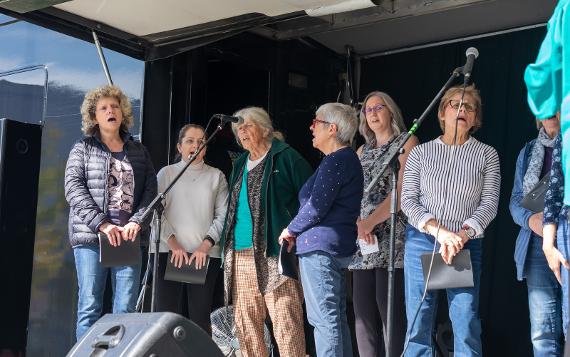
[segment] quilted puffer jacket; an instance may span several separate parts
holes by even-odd
[[[100,139],[97,135],[83,138],[74,145],[69,155],[65,173],[65,197],[70,206],[68,230],[71,247],[82,245],[98,245],[97,233],[101,224],[111,221],[107,215],[107,203],[108,199],[107,184],[109,172],[111,152]],[[150,218],[144,222],[140,221],[143,213],[157,193],[157,182],[155,172],[148,152],[142,144],[133,140],[132,135],[123,132],[124,149],[133,169],[134,179],[134,192],[133,213],[129,220],[137,223],[143,227],[149,223]]]

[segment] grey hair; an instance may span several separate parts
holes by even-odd
[[[269,142],[271,142],[274,136],[274,130],[272,122],[270,117],[266,110],[260,107],[246,107],[235,112],[232,116],[238,117],[239,121],[236,123],[232,123],[232,130],[236,139],[237,143],[241,146],[242,145],[239,138],[238,133],[238,127],[243,124],[245,119],[248,119],[254,123],[264,131],[264,138]]]
[[[369,143],[375,140],[375,135],[368,125],[365,111],[367,102],[370,98],[375,97],[381,98],[391,115],[391,128],[396,136],[407,130],[406,126],[405,126],[402,114],[400,109],[392,98],[387,93],[379,91],[373,91],[367,95],[362,104],[362,109],[359,114],[360,119],[359,126],[359,131],[367,143]]]
[[[327,103],[320,106],[316,111],[316,115],[322,117],[324,121],[336,125],[337,129],[336,138],[337,142],[343,145],[351,145],[354,137],[357,130],[358,122],[356,110],[350,106],[340,103]]]

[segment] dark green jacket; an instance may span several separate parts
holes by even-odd
[[[297,213],[299,206],[298,193],[303,185],[312,174],[313,170],[307,161],[294,149],[284,142],[273,139],[271,148],[268,154],[263,176],[261,197],[261,201],[264,207],[265,230],[264,234],[267,244],[266,256],[277,256],[279,251],[278,239],[282,231]],[[235,160],[229,182],[229,197],[232,198],[232,193],[237,181],[241,179],[241,173],[247,161],[248,153],[246,152]],[[228,212],[221,237],[220,246],[225,250],[225,242],[234,222],[227,222],[231,212]]]

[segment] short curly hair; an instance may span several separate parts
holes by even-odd
[[[133,126],[134,121],[131,104],[129,100],[119,87],[112,85],[106,85],[92,90],[87,93],[81,106],[82,124],[81,131],[88,136],[93,136],[99,130],[95,115],[97,104],[101,98],[114,98],[119,102],[123,117],[120,129],[122,131],[127,132],[129,128]]]

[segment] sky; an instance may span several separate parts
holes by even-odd
[[[50,84],[73,86],[84,91],[107,83],[95,44],[84,41],[22,21],[5,26],[1,25],[14,19],[0,13],[0,73],[32,65],[47,65]],[[113,82],[122,88],[130,98],[140,98],[144,72],[144,62],[104,48],[105,56]],[[43,84],[43,73],[34,73],[16,75],[3,78],[20,83],[35,84]]]

